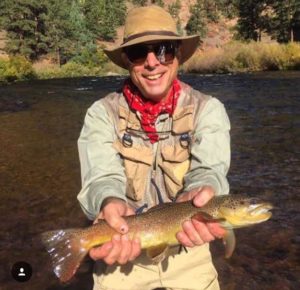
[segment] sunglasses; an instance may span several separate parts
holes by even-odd
[[[161,64],[167,64],[171,63],[174,59],[177,53],[179,45],[179,41],[166,41],[164,42],[157,43],[151,44],[139,44],[130,46],[123,49],[129,61],[133,64],[143,64],[147,58],[149,52],[154,52],[155,55],[158,60]]]

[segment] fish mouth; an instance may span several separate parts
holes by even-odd
[[[268,220],[273,214],[269,211],[274,207],[269,203],[265,202],[256,203],[252,204],[246,203],[246,205],[242,205],[233,210],[229,208],[223,208],[220,210],[222,217],[228,222],[226,223],[231,225],[228,227],[235,228],[242,227],[251,225],[263,222]]]
[[[248,212],[249,216],[249,219],[258,222],[268,220],[272,215],[273,214],[269,211],[274,208],[273,207],[272,204],[268,203],[261,203],[259,204],[250,205],[249,208]]]

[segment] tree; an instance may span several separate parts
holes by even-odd
[[[47,8],[44,1],[32,0],[2,0],[1,19],[1,27],[7,31],[8,40],[6,44],[6,51],[10,54],[20,54],[25,56],[30,59],[36,59],[39,55],[47,52],[48,46],[48,41],[45,24],[46,18]]]
[[[151,4],[153,4],[157,5],[161,7],[164,7],[164,2],[161,0],[151,0]]]
[[[294,40],[294,30],[295,24],[299,21],[300,9],[300,0],[274,1],[276,0],[272,1],[272,6],[274,10],[274,15],[271,19],[271,28],[270,33],[280,42],[286,42]]]
[[[135,5],[141,6],[145,6],[147,4],[147,0],[132,0],[132,3]]]
[[[221,13],[223,15],[227,18],[229,18],[231,19],[237,16],[238,14],[238,0],[217,0],[216,2],[218,9]]]
[[[113,40],[116,35],[116,28],[124,23],[125,19],[126,9],[125,1],[121,0],[86,0],[84,3],[83,8],[85,16],[88,29],[93,33],[95,37],[105,40]]]
[[[203,3],[201,0],[197,0],[197,2],[190,9],[191,15],[188,22],[186,26],[186,30],[188,35],[197,34],[201,36],[199,37],[203,37],[205,36],[207,31],[206,28],[206,22],[207,22],[204,8]]]
[[[183,31],[181,23],[179,16],[180,8],[181,10],[181,5],[180,0],[175,0],[177,1],[169,5],[168,10],[170,14],[174,19],[176,22],[177,30],[180,35],[183,35]]]
[[[214,22],[217,22],[219,18],[219,13],[218,8],[217,1],[213,0],[203,0],[203,2],[205,13],[208,19]]]
[[[265,29],[262,20],[262,13],[266,7],[266,0],[239,0],[238,7],[239,11],[238,28],[239,38],[246,40],[253,40],[258,41],[261,37],[261,32]]]
[[[47,29],[47,34],[51,41],[49,44],[50,51],[54,52],[58,64],[63,64],[71,57],[74,52],[75,48],[75,44],[74,42],[76,33],[72,25],[72,19],[70,15],[70,8],[72,7],[73,1],[71,0],[48,0],[47,3],[48,9],[46,25]]]
[[[8,40],[6,45],[6,49],[9,54],[21,54],[32,60],[38,59],[42,55],[49,52],[53,52],[58,63],[60,64],[64,63],[80,51],[83,46],[88,45],[92,42],[92,35],[87,30],[84,17],[80,5],[80,0],[3,0],[0,17],[2,26],[8,33]]]

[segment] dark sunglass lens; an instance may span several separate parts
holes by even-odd
[[[147,57],[148,52],[148,48],[144,45],[133,45],[135,46],[131,46],[124,49],[126,50],[124,50],[130,62],[135,63],[143,63]]]
[[[159,44],[154,48],[155,53],[157,57],[161,63],[166,63],[172,61],[173,61],[174,58],[176,53],[176,47],[174,43],[172,42],[167,42]]]

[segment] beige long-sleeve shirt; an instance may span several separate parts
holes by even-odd
[[[78,143],[79,154],[81,166],[82,185],[82,189],[78,195],[78,199],[83,210],[89,219],[95,219],[99,212],[104,199],[108,197],[116,197],[126,201],[126,177],[123,162],[120,153],[112,146],[117,137],[117,127],[103,103],[103,99],[97,101],[88,109]],[[205,185],[209,185],[213,187],[216,194],[228,194],[229,190],[229,186],[226,176],[230,163],[230,123],[223,104],[215,98],[209,97],[196,119],[195,127],[191,149],[191,160],[190,167],[184,178],[184,186],[183,191],[187,191]],[[160,121],[165,119],[166,115],[160,115],[157,121],[158,131]],[[153,151],[156,152],[158,142],[153,144]]]

